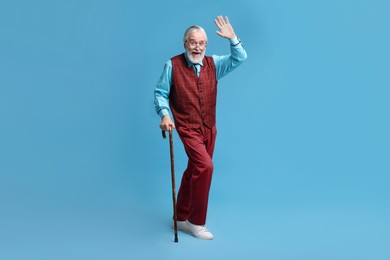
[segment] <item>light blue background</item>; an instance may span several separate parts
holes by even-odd
[[[0,259],[225,259],[333,259],[389,259],[390,223],[389,161],[390,61],[390,2],[386,0],[196,1],[54,0],[3,0],[0,4]],[[213,20],[217,15],[227,15],[248,52],[248,59],[242,66],[219,82],[218,113],[218,136],[215,154],[215,171],[209,205],[208,226],[216,237],[214,241],[202,241],[179,232],[179,244],[174,244],[170,221],[172,210],[168,140],[162,140],[153,106],[153,90],[164,65],[169,58],[183,51],[182,36],[185,29],[196,23],[207,29],[209,40],[207,54],[225,54],[229,52],[228,42],[216,35]],[[175,133],[176,178],[178,184],[186,163],[183,148]]]

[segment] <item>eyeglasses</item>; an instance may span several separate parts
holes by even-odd
[[[202,48],[204,47],[208,44],[207,43],[203,41],[199,42],[193,41],[187,41],[190,46],[191,47],[193,48],[197,46],[198,45],[200,45],[198,46]]]

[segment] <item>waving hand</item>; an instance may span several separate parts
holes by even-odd
[[[216,25],[219,29],[216,33],[220,36],[224,38],[232,39],[237,36],[236,35],[230,23],[229,22],[228,18],[226,15],[225,19],[221,16],[217,16],[217,17],[214,21]]]

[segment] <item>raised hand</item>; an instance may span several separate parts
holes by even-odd
[[[220,36],[224,38],[232,39],[237,36],[236,35],[229,21],[227,16],[225,16],[225,20],[222,16],[217,16],[217,17],[214,21],[216,25],[219,29],[221,31],[216,31],[216,33]]]

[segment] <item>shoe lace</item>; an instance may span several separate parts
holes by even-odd
[[[207,226],[201,226],[199,230],[199,233],[209,232],[207,228],[205,227]]]

